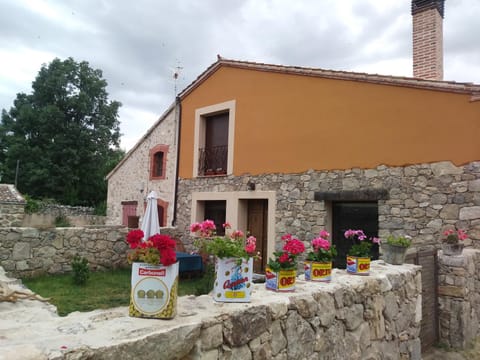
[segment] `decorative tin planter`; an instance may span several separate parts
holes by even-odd
[[[383,260],[387,263],[395,265],[400,265],[404,263],[406,254],[408,248],[403,246],[394,245],[386,243],[382,243],[381,245],[382,253]]]
[[[447,243],[442,243],[442,250],[444,255],[451,256],[457,256],[462,254],[464,246],[464,244],[462,243],[451,244]]]
[[[134,262],[132,265],[131,290],[131,294],[129,310],[129,315],[135,317],[165,319],[171,319],[176,315],[179,263],[177,262],[169,266],[157,265],[153,265],[145,263]]]
[[[365,257],[347,256],[347,267],[346,269],[348,273],[356,275],[369,275],[370,267],[370,263],[371,259],[369,257]]]
[[[280,292],[291,292],[295,291],[296,275],[296,269],[288,270],[281,270],[278,272],[273,272],[267,265],[266,270],[266,279],[265,286],[266,284],[266,289],[275,291]]]
[[[326,282],[330,282],[331,280],[332,266],[332,262],[326,262],[306,261],[304,265],[305,275],[305,280],[309,281]]]
[[[230,258],[225,258],[221,259],[217,258],[215,265],[215,275],[216,275],[213,292],[213,300],[220,302],[250,302],[252,286],[253,272],[253,258],[246,259]]]

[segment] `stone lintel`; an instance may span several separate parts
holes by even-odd
[[[314,196],[314,200],[319,201],[372,201],[385,200],[389,199],[389,193],[387,189],[365,189],[363,190],[351,190],[329,191],[321,191],[315,192]]]

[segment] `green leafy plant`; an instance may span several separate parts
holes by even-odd
[[[403,247],[407,248],[411,246],[412,242],[412,241],[411,237],[407,235],[401,236],[395,236],[391,234],[386,238],[385,242],[390,245],[400,246]]]
[[[39,211],[41,207],[41,202],[38,200],[34,199],[30,196],[28,195],[24,195],[24,199],[26,200],[25,211],[26,213],[30,214],[35,213]]]
[[[81,257],[77,255],[73,259],[71,263],[71,265],[73,273],[73,280],[76,285],[85,285],[89,277],[90,273],[89,264],[87,259],[83,257]]]
[[[310,251],[307,255],[307,260],[311,261],[324,262],[331,262],[333,258],[337,255],[337,252],[335,246],[331,244],[331,242],[327,239],[330,235],[326,230],[322,230],[317,238],[313,239],[312,242],[313,251]]]
[[[55,226],[58,227],[70,227],[71,225],[68,219],[65,215],[60,215],[55,218]]]
[[[106,216],[107,208],[107,206],[106,201],[102,201],[96,205],[94,211],[94,215],[101,216]]]
[[[297,268],[297,257],[305,251],[305,247],[303,243],[297,238],[290,234],[286,234],[281,238],[284,243],[281,251],[274,252],[274,259],[270,258],[268,262],[268,266],[273,272],[277,272],[281,270],[291,270]]]
[[[227,232],[232,228],[228,222],[223,225],[227,233],[226,235],[222,236],[217,235],[216,230],[216,226],[212,220],[206,220],[201,223],[195,223],[190,226],[190,231],[196,234],[195,246],[201,251],[214,255],[219,258],[228,258],[228,257],[249,259],[251,257],[256,257],[256,238],[253,236],[246,236],[242,231],[238,230]]]
[[[206,267],[205,271],[202,277],[203,278],[198,279],[195,284],[195,295],[197,296],[205,294],[208,294],[212,289],[214,285],[215,277],[215,266],[212,264],[207,264]]]
[[[144,239],[144,232],[140,229],[136,229],[129,232],[126,239],[129,245],[131,250],[128,252],[127,257],[129,263],[136,262],[143,262],[155,265],[161,264],[167,266],[174,264],[177,260],[175,251],[176,243],[174,239],[167,235],[155,234],[151,236],[145,241]]]
[[[344,238],[349,239],[353,242],[353,244],[347,254],[351,256],[364,257],[371,257],[371,248],[374,243],[380,243],[380,239],[375,237],[367,238],[367,237],[362,230],[354,230],[350,229],[344,232]]]
[[[455,231],[454,229],[448,229],[443,232],[445,237],[442,241],[449,244],[458,244],[459,242],[464,240],[468,238],[468,236],[465,231],[464,231],[460,229]]]

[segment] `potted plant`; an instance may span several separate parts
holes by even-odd
[[[176,243],[173,239],[166,235],[156,234],[151,236],[145,241],[143,230],[137,229],[129,232],[126,239],[130,247],[130,251],[127,254],[128,260],[132,265],[131,296],[129,311],[130,316],[137,317],[168,319],[172,318],[176,315],[177,299],[178,278],[179,266],[176,257],[175,249]]]
[[[302,241],[290,234],[286,234],[280,239],[284,242],[281,251],[274,252],[274,258],[269,258],[269,259],[266,269],[266,288],[275,291],[295,291],[295,286],[298,261],[297,260],[298,256],[305,251],[305,247]]]
[[[381,239],[374,237],[367,238],[367,237],[362,230],[354,230],[350,229],[344,232],[344,237],[352,241],[353,243],[347,254],[347,272],[351,274],[360,275],[368,275],[370,270],[371,250],[374,243],[379,243]]]
[[[448,229],[443,232],[444,238],[442,242],[442,246],[443,254],[449,256],[456,256],[461,254],[463,250],[464,246],[463,240],[469,238],[465,231],[460,229],[456,230],[452,229]]]
[[[331,236],[326,230],[322,230],[317,238],[313,239],[311,243],[312,249],[307,255],[304,268],[305,272],[305,279],[308,281],[316,281],[327,282],[331,281],[332,263],[333,258],[337,255],[336,247],[327,239]]]
[[[381,242],[381,245],[383,256],[384,261],[390,264],[396,265],[400,265],[404,263],[407,249],[411,246],[412,241],[411,237],[407,235],[397,236],[390,234],[386,239],[386,240]]]
[[[253,277],[253,260],[256,256],[256,238],[253,236],[246,236],[244,232],[239,230],[232,230],[231,226],[228,222],[223,225],[225,232],[224,236],[217,235],[215,222],[208,219],[200,223],[195,223],[190,226],[190,231],[196,235],[195,245],[201,250],[215,256],[215,276],[213,298],[215,301],[226,302],[250,302],[251,288]]]

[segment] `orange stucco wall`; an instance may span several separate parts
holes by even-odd
[[[192,178],[195,109],[231,100],[236,100],[235,140],[233,170],[235,175],[270,173],[296,173],[310,169],[321,170],[328,169],[373,168],[379,165],[401,166],[409,164],[449,160],[458,165],[480,159],[480,102],[470,102],[470,95],[340,80],[222,67],[182,100],[181,150],[180,157],[180,178]]]

